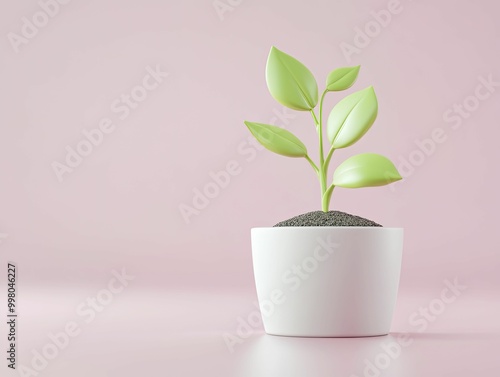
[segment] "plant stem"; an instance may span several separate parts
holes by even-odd
[[[315,122],[319,140],[319,169],[318,174],[320,183],[321,193],[322,198],[327,189],[326,176],[324,170],[324,157],[323,144],[322,127],[322,123],[317,118],[314,110],[310,110],[311,114]],[[326,212],[329,210],[327,209],[325,210],[324,206],[322,206],[322,210]],[[321,104],[320,102],[320,120],[321,118]]]
[[[306,160],[308,161],[318,176],[319,176],[319,170],[315,163],[314,163],[308,155],[305,155]]]
[[[314,120],[318,134],[319,148],[319,169],[306,155],[306,157],[318,174],[321,188],[321,194],[322,212],[328,212],[332,193],[335,186],[332,183],[327,189],[327,179],[328,167],[335,148],[331,147],[325,159],[325,156],[323,146],[323,103],[325,95],[328,91],[325,89],[321,96],[319,106],[319,121],[313,109],[310,110],[312,116]]]
[[[318,136],[319,146],[319,154],[320,166],[319,177],[321,189],[322,209],[324,212],[328,212],[328,204],[323,198],[327,190],[327,179],[326,175],[327,171],[327,164],[325,164],[325,161],[323,145],[323,101],[326,94],[327,90],[322,93],[319,105],[319,123],[313,111],[311,111],[314,119],[317,125]]]
[[[320,122],[319,122],[313,109],[311,109],[310,112],[314,120],[315,124],[317,128],[320,127]]]
[[[331,184],[323,195],[322,198],[322,203],[323,211],[327,212],[329,207],[332,194],[335,187],[333,184]],[[326,211],[323,209],[326,208]]]
[[[336,150],[332,147],[329,151],[325,160],[324,164],[325,170],[325,174],[327,174],[330,161],[332,157],[333,153]]]

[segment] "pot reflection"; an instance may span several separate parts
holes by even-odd
[[[360,377],[364,376],[375,377],[382,376],[386,377],[401,376],[403,371],[403,360],[408,358],[402,357],[404,350],[397,351],[397,336],[392,335],[376,337],[350,338],[307,338],[274,336],[263,334],[248,339],[238,362],[237,377],[277,377],[281,376],[292,377],[299,376]],[[404,376],[412,377],[411,367],[406,366]]]

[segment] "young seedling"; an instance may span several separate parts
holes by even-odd
[[[349,95],[336,104],[330,112],[327,122],[327,136],[331,146],[325,155],[323,139],[323,102],[325,95],[329,92],[341,91],[350,88],[357,79],[360,66],[339,68],[334,70],[328,75],[325,88],[319,100],[319,118],[314,110],[318,103],[318,88],[316,80],[307,67],[291,56],[272,46],[268,57],[266,69],[266,82],[271,95],[281,104],[294,110],[310,112],[315,124],[319,142],[319,164],[315,163],[308,154],[306,146],[291,132],[276,126],[246,121],[246,125],[255,138],[267,149],[278,154],[290,157],[302,157],[306,159],[317,174],[321,189],[322,211],[328,212],[334,187],[354,188],[382,186],[402,179],[394,164],[382,155],[370,153],[359,154],[349,158],[339,165],[335,171],[330,186],[327,179],[328,169],[334,150],[350,146],[356,142],[370,129],[376,118],[378,110],[378,103],[373,87],[369,87]]]

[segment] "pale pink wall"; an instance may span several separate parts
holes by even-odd
[[[5,2],[0,13],[0,96],[3,105],[0,114],[0,233],[7,234],[0,245],[2,260],[15,260],[22,269],[23,284],[50,284],[88,285],[109,275],[111,269],[126,266],[137,276],[137,285],[164,287],[203,287],[220,286],[252,289],[249,227],[271,225],[280,220],[319,208],[318,186],[306,161],[287,159],[264,151],[250,152],[243,119],[266,122],[284,110],[268,94],[264,78],[265,60],[272,44],[302,60],[316,76],[321,87],[328,72],[335,67],[362,64],[359,79],[353,90],[374,84],[379,100],[379,117],[372,130],[354,147],[338,152],[336,163],[357,152],[380,152],[399,162],[407,158],[421,165],[410,171],[405,167],[406,180],[393,187],[347,191],[338,189],[332,201],[333,207],[373,219],[385,225],[405,227],[406,237],[402,290],[420,290],[457,276],[473,290],[499,289],[498,213],[500,86],[478,91],[481,101],[472,99],[483,78],[500,82],[498,1],[409,1],[254,1],[222,0],[227,11],[219,16],[212,0],[186,2],[153,0],[73,1],[52,10],[54,17],[16,53],[8,38],[8,32],[20,34],[24,16],[30,19],[41,7],[35,2]],[[97,128],[102,118],[110,118],[115,127],[72,173],[65,174],[60,183],[50,164],[64,161],[67,145],[74,147],[83,139],[82,131]],[[229,183],[188,225],[179,213],[180,203],[191,204],[194,188],[201,189],[212,180],[208,174],[222,170],[234,160],[238,164]],[[124,120],[110,109],[111,104],[144,80],[148,66],[169,73]],[[316,138],[309,115],[296,113],[294,119],[278,118],[275,123],[285,125],[312,147]],[[435,135],[441,142],[432,154],[419,161],[415,142]],[[375,23],[373,13],[389,8],[394,12],[384,26]],[[449,120],[454,105],[465,102],[471,113]],[[373,35],[363,48],[355,34],[366,28]],[[349,57],[341,51],[357,41],[360,49]],[[325,103],[329,109],[341,95],[331,94]]]

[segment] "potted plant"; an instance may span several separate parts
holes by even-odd
[[[319,99],[317,82],[309,69],[292,56],[272,47],[267,60],[266,73],[267,86],[272,96],[283,105],[294,110],[310,112],[318,135],[319,145],[319,160],[316,164],[308,154],[306,146],[288,130],[271,125],[245,121],[246,125],[255,138],[266,148],[277,154],[306,159],[318,177],[321,193],[321,211],[310,212],[279,223],[273,227],[252,228],[251,234],[254,275],[265,330],[268,334],[291,336],[334,337],[368,336],[383,335],[389,333],[398,290],[403,244],[403,228],[386,228],[372,221],[342,212],[329,210],[332,193],[336,187],[355,188],[385,185],[400,180],[400,175],[392,162],[379,154],[368,153],[352,156],[337,166],[329,183],[328,168],[334,151],[354,144],[369,130],[376,118],[378,110],[377,98],[372,86],[346,96],[332,108],[326,123],[326,133],[330,147],[324,148],[323,101],[327,93],[345,90],[354,85],[360,66],[335,69],[327,77],[325,89]],[[319,103],[318,113],[314,110]]]

